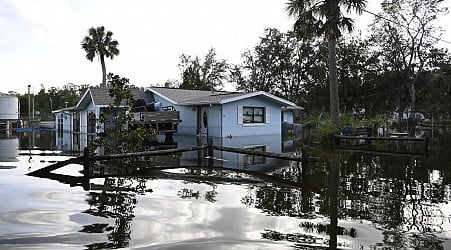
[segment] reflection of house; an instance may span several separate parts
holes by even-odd
[[[235,93],[225,92],[190,90],[166,88],[151,87],[145,89],[145,92],[151,94],[151,101],[160,102],[165,106],[174,106],[180,113],[180,122],[178,126],[178,131],[180,134],[195,135],[201,135],[217,137],[264,135],[281,134],[282,126],[281,128],[282,121],[293,123],[293,116],[291,112],[292,108],[300,108],[293,103],[265,92],[260,91],[248,93],[241,92]]]
[[[287,161],[274,158],[264,157],[256,155],[242,154],[224,151],[214,150],[214,159],[213,164],[216,166],[257,171],[270,171],[287,164]],[[213,140],[213,144],[225,147],[248,149],[259,151],[280,153],[284,152],[282,137],[279,133],[279,135],[255,136],[241,136],[229,138],[225,137],[221,138],[217,137],[209,137]],[[200,150],[202,151],[194,151],[184,152],[180,159],[181,166],[186,166],[207,164],[206,153],[208,152]],[[188,147],[199,144],[205,144],[205,138],[197,138],[193,136],[175,135],[174,140],[180,148]]]

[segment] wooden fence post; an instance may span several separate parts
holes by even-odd
[[[89,176],[89,151],[88,147],[85,147],[83,151],[83,172],[84,176]]]
[[[425,138],[424,148],[425,146],[425,155],[428,155],[429,153],[429,138],[427,135]]]
[[[208,163],[208,167],[213,167],[214,164],[213,159],[214,154],[213,153],[214,148],[213,147],[213,140],[210,138],[208,138],[207,141],[207,149]]]

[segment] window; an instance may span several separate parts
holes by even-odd
[[[243,167],[250,166],[250,165],[265,164],[266,162],[266,158],[263,156],[247,154],[243,155]],[[263,146],[255,146],[245,147],[246,149],[250,149],[254,151],[266,152],[266,146],[262,145]]]
[[[94,111],[88,111],[88,113],[87,118],[88,116],[87,125],[87,133],[96,133],[96,116]]]
[[[80,114],[78,112],[74,112],[73,115],[73,125],[74,127],[73,131],[76,132],[80,132]]]
[[[264,123],[265,121],[265,108],[263,107],[243,107],[243,123]]]

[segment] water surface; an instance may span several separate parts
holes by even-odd
[[[119,177],[84,178],[81,172],[83,165],[72,164],[54,171],[46,178],[28,176],[30,172],[69,158],[73,152],[61,152],[52,133],[41,133],[37,139],[21,134],[1,138],[0,143],[0,168],[0,241],[1,249],[93,249],[116,248],[151,249],[296,249],[336,247],[342,249],[451,249],[450,160],[450,136],[443,135],[433,141],[429,156],[403,156],[357,152],[310,152],[321,158],[318,162],[301,163],[248,157],[241,155],[215,153],[215,165],[221,169],[195,168],[204,164],[197,162],[202,154],[190,152],[176,157],[162,157],[133,162],[140,169],[127,176]],[[279,144],[264,148],[287,151],[296,150],[281,139]],[[110,163],[109,174],[128,166],[129,162]],[[153,167],[175,167],[156,174],[146,169]],[[185,138],[178,141],[178,147],[192,143]],[[225,170],[235,166],[236,170]]]

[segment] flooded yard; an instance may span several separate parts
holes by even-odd
[[[233,153],[214,151],[214,168],[205,167],[204,154],[195,151],[169,156],[148,157],[131,162],[122,161],[104,163],[96,168],[110,168],[110,173],[86,178],[81,173],[83,165],[71,164],[58,169],[45,177],[35,177],[27,175],[33,171],[73,157],[87,139],[69,135],[65,138],[52,132],[45,132],[2,135],[0,142],[0,245],[1,249],[94,249],[117,248],[150,249],[310,249],[314,248],[363,249],[451,249],[451,174],[451,136],[443,133],[431,140],[429,155],[398,155],[345,151],[311,151],[318,160],[301,163]],[[276,137],[250,138],[240,137],[214,140],[215,144],[272,152],[297,152],[297,142]],[[153,147],[181,147],[204,143],[192,137],[174,137],[174,141],[148,146]],[[134,166],[134,173],[118,176],[117,171]],[[156,167],[165,168],[159,172],[150,171]]]

